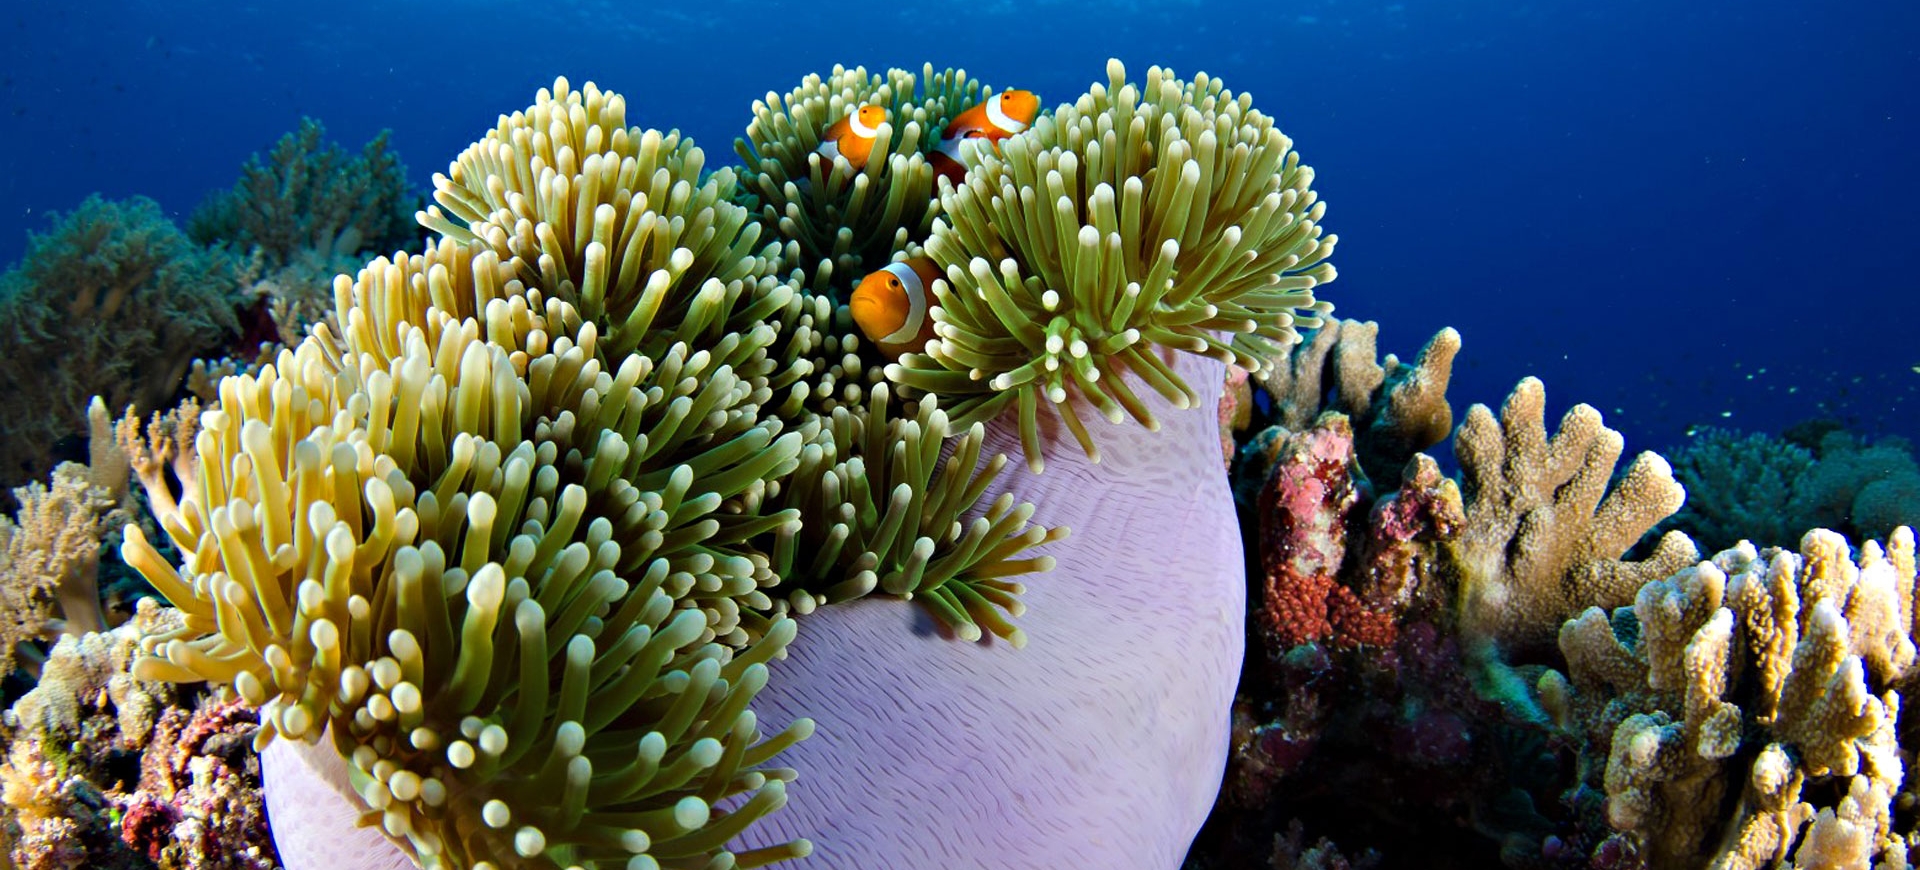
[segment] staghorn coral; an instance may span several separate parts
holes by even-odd
[[[757,200],[755,215],[770,237],[782,241],[784,263],[805,275],[803,287],[844,302],[856,281],[928,238],[937,209],[935,173],[926,158],[951,119],[993,93],[959,70],[936,71],[928,63],[919,75],[898,68],[872,75],[863,67],[836,67],[826,76],[810,75],[784,96],[770,92],[752,105],[753,119],[734,147],[745,168],[744,192]],[[864,104],[884,107],[888,116],[876,138],[873,157],[857,170],[842,155],[827,159],[815,152],[825,129]]]
[[[1866,867],[1871,859],[1904,866],[1907,842],[1893,827],[1893,797],[1905,776],[1895,731],[1902,704],[1896,688],[1913,666],[1914,544],[1912,530],[1902,527],[1882,546],[1869,542],[1855,561],[1841,536],[1821,529],[1807,533],[1798,553],[1743,544],[1641,589],[1633,606],[1608,613],[1595,606],[1564,625],[1560,635],[1572,691],[1553,690],[1555,717],[1580,740],[1584,786],[1605,790],[1605,820],[1655,870],[1671,867],[1757,868],[1771,866]],[[1732,805],[1722,799],[1730,789],[1739,794]]]
[[[176,392],[192,358],[222,345],[240,332],[235,310],[244,302],[240,289],[240,263],[230,254],[197,246],[167,220],[158,205],[145,197],[113,202],[93,195],[68,215],[58,216],[50,233],[32,235],[23,263],[0,277],[0,371],[0,391],[10,404],[0,419],[0,484],[12,486],[41,478],[53,468],[53,447],[60,439],[85,433],[87,400],[98,394],[114,409],[132,404],[144,412],[158,409]]]
[[[1454,449],[1461,466],[1466,518],[1459,535],[1444,547],[1443,569],[1455,584],[1460,625],[1464,633],[1522,647],[1546,643],[1560,622],[1589,606],[1613,607],[1625,604],[1647,581],[1670,574],[1696,558],[1697,552],[1685,536],[1673,531],[1662,537],[1650,556],[1634,563],[1621,558],[1649,529],[1679,508],[1685,496],[1664,459],[1650,451],[1637,457],[1611,487],[1609,482],[1624,445],[1621,435],[1605,426],[1598,411],[1582,403],[1567,411],[1552,438],[1544,426],[1545,389],[1537,379],[1526,378],[1509,394],[1497,421],[1489,408],[1475,404],[1454,438]]]
[[[1078,409],[1088,405],[1115,424],[1129,418],[1153,430],[1159,423],[1120,373],[1130,372],[1178,409],[1195,403],[1194,387],[1172,373],[1150,349],[1165,346],[1258,370],[1296,339],[1295,325],[1314,326],[1330,306],[1314,299],[1313,289],[1336,275],[1327,259],[1337,241],[1318,226],[1324,208],[1310,188],[1313,175],[1268,117],[1206,75],[1184,83],[1155,66],[1142,87],[1128,83],[1117,59],[1108,64],[1108,81],[981,157],[957,189],[941,188],[941,211],[925,249],[949,279],[936,284],[935,340],[885,369],[890,381],[937,395],[956,425],[970,425],[1017,406],[1027,462],[1039,470],[1042,400],[1058,408],[1060,422],[1092,458],[1100,455]]]

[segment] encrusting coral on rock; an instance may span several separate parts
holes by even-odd
[[[1554,717],[1580,741],[1582,789],[1603,796],[1605,824],[1653,869],[1709,866],[1717,868],[1905,866],[1909,841],[1893,822],[1909,752],[1898,746],[1900,691],[1914,664],[1915,555],[1913,531],[1902,526],[1882,546],[1868,541],[1856,559],[1838,534],[1817,529],[1804,536],[1798,552],[1740,545],[1641,589],[1633,606],[1609,613],[1595,606],[1564,625],[1560,637],[1571,685],[1551,671],[1540,686]]]

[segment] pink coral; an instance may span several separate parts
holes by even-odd
[[[1261,624],[1283,648],[1328,638],[1337,646],[1390,646],[1394,639],[1394,613],[1362,598],[1336,579],[1346,555],[1350,516],[1363,499],[1364,485],[1356,478],[1353,433],[1345,415],[1324,414],[1309,431],[1282,436],[1272,447],[1273,466],[1256,504],[1259,512],[1264,604]]]

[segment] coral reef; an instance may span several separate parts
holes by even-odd
[[[1497,419],[1485,405],[1473,405],[1453,441],[1461,469],[1467,521],[1446,548],[1446,571],[1458,587],[1459,618],[1463,632],[1521,647],[1548,643],[1560,622],[1589,606],[1616,607],[1629,602],[1645,582],[1669,575],[1698,557],[1693,545],[1682,533],[1667,533],[1644,560],[1632,561],[1621,558],[1649,530],[1680,507],[1686,495],[1663,458],[1649,451],[1635,458],[1616,483],[1611,480],[1624,444],[1621,434],[1606,427],[1598,411],[1582,403],[1568,410],[1551,438],[1544,429],[1545,389],[1537,379],[1524,379],[1508,397]]]
[[[416,248],[421,235],[411,218],[421,198],[408,184],[404,167],[389,149],[389,131],[381,131],[354,156],[326,138],[322,123],[303,117],[297,130],[282,136],[268,152],[251,154],[233,188],[210,195],[188,218],[185,231],[199,244],[220,247],[248,258],[242,276],[250,304],[248,332],[235,346],[249,358],[263,339],[290,346],[330,313],[332,277],[355,271],[371,253]]]
[[[325,128],[318,120],[303,117],[297,130],[283,135],[265,155],[256,153],[249,158],[233,188],[212,195],[187,219],[186,232],[199,245],[229,245],[242,252],[258,252],[269,269],[286,268],[311,252],[331,252],[346,256],[411,247],[421,234],[410,219],[418,199],[406,182],[406,169],[389,149],[389,131],[381,131],[354,156],[325,138]]]
[[[1267,422],[1291,432],[1306,429],[1324,411],[1337,411],[1352,419],[1360,462],[1368,481],[1385,490],[1399,485],[1399,473],[1414,455],[1448,438],[1454,419],[1445,395],[1461,340],[1457,331],[1446,327],[1431,337],[1409,364],[1392,354],[1379,359],[1377,349],[1378,323],[1330,317],[1322,326],[1304,334],[1303,341],[1281,360],[1252,375],[1267,397]]]
[[[235,311],[245,302],[240,289],[241,263],[229,253],[197,246],[167,220],[157,203],[141,197],[113,202],[95,196],[56,220],[51,232],[32,235],[23,262],[0,277],[0,391],[10,404],[0,419],[0,484],[15,486],[44,477],[54,467],[56,443],[85,433],[88,398],[101,395],[110,409],[133,405],[143,413],[160,409],[177,391],[193,357],[223,346],[241,331]]]
[[[1842,537],[1823,529],[1807,533],[1796,552],[1743,544],[1641,589],[1633,606],[1609,613],[1595,606],[1565,624],[1559,636],[1569,678],[1551,672],[1541,681],[1542,694],[1555,716],[1580,742],[1581,789],[1604,797],[1604,821],[1649,868],[1777,866],[1791,858],[1798,867],[1905,866],[1908,838],[1894,827],[1895,798],[1905,778],[1905,752],[1898,744],[1901,685],[1914,664],[1914,538],[1903,526],[1882,546],[1869,542],[1855,560]]]
[[[1904,439],[1888,438],[1866,444],[1844,431],[1829,432],[1817,443],[1816,460],[1804,479],[1796,500],[1813,525],[1844,529],[1859,537],[1885,536],[1896,526],[1920,524],[1920,463],[1916,463],[1911,446]]]
[[[1810,449],[1796,439],[1707,428],[1697,431],[1672,457],[1676,478],[1694,494],[1683,509],[1662,526],[1687,532],[1709,550],[1725,549],[1747,539],[1759,546],[1792,544],[1806,528],[1826,527],[1856,538],[1882,537],[1898,526],[1920,523],[1920,470],[1906,441],[1893,437],[1866,444],[1843,430],[1822,431]]]
[[[87,465],[69,462],[57,466],[47,487],[36,482],[14,491],[20,508],[13,519],[0,517],[0,675],[12,671],[21,645],[59,631],[76,635],[106,629],[109,620],[102,608],[99,574],[103,544],[118,540],[118,529],[134,519],[134,506],[128,497],[129,467],[126,457],[117,449],[104,403],[96,396],[88,408],[92,462]]]
[[[1315,326],[1331,306],[1315,300],[1313,288],[1336,277],[1329,258],[1337,241],[1318,226],[1325,207],[1310,189],[1313,175],[1269,118],[1204,74],[1188,82],[1154,66],[1141,86],[1126,82],[1124,66],[1112,60],[1107,81],[1003,143],[998,155],[986,149],[958,188],[941,188],[941,212],[925,248],[949,281],[936,283],[935,340],[885,369],[890,381],[938,395],[956,425],[969,425],[1017,407],[1027,462],[1038,471],[1043,399],[1090,457],[1100,456],[1080,413],[1091,408],[1115,424],[1129,418],[1152,429],[1159,425],[1120,373],[1129,371],[1178,409],[1194,405],[1195,389],[1168,370],[1151,349],[1165,346],[1258,370],[1296,340],[1295,326]]]
[[[1814,463],[1813,452],[1783,439],[1763,433],[1741,433],[1709,426],[1691,433],[1688,441],[1669,455],[1675,479],[1689,492],[1684,506],[1659,527],[1685,532],[1703,548],[1714,553],[1748,539],[1759,546],[1787,545],[1806,529],[1819,524],[1801,506],[1808,475]]]
[[[113,631],[63,639],[46,663],[39,683],[7,712],[8,754],[0,774],[11,857],[16,867],[67,870],[110,868],[177,870],[272,870],[279,865],[266,829],[258,765],[250,748],[257,722],[252,711],[230,700],[131,677],[129,670],[142,636],[179,625],[179,614],[143,600],[134,619]]]

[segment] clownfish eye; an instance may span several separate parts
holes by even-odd
[[[887,279],[888,286],[894,289],[902,289],[901,282],[896,278],[891,277]]]

